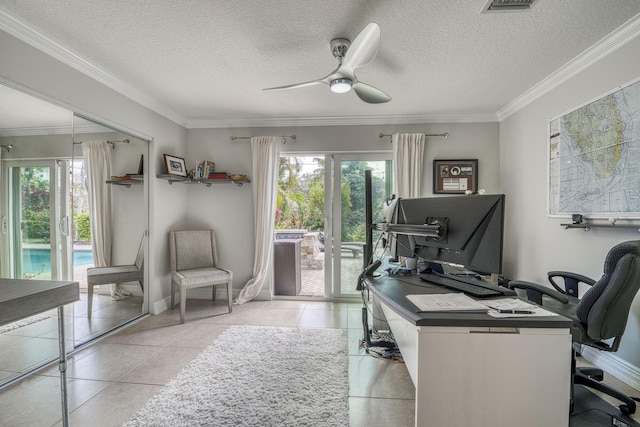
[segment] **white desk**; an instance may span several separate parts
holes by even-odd
[[[568,426],[571,377],[571,349],[570,320],[559,316],[550,317],[497,319],[485,314],[436,313],[416,314],[414,306],[404,297],[408,294],[451,292],[434,285],[416,286],[417,276],[398,279],[384,276],[377,279],[368,279],[369,288],[379,302],[399,347],[416,390],[415,426],[464,426],[511,427]]]
[[[64,325],[64,305],[79,300],[79,282],[6,279],[0,279],[0,325],[6,324],[56,308],[58,309],[59,359],[62,417],[63,426],[68,427],[68,412],[66,382],[66,355]]]

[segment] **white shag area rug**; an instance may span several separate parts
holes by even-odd
[[[50,315],[45,315],[39,314],[29,317],[25,318],[16,322],[4,325],[0,327],[0,333],[8,332],[40,321],[50,318]]]
[[[240,326],[235,325],[230,327],[199,356],[186,367],[123,426],[143,426],[349,426],[348,406],[349,394],[347,332],[340,329],[307,329],[274,327]]]

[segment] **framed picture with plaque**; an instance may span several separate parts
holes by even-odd
[[[478,189],[478,159],[470,159],[468,160],[434,160],[433,169],[433,194],[464,194],[468,191],[476,193]]]

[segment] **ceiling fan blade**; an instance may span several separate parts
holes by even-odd
[[[374,59],[377,53],[380,41],[380,27],[375,23],[370,23],[361,31],[347,50],[341,67],[339,68],[352,71],[368,64]]]
[[[392,99],[389,95],[378,89],[367,84],[358,81],[358,82],[353,83],[352,88],[359,98],[363,101],[369,103],[384,103],[389,101]]]
[[[282,86],[276,87],[266,88],[262,90],[281,90],[299,88],[311,86],[319,84],[328,84],[328,82],[323,79],[318,79],[320,80],[316,80],[305,82]]]

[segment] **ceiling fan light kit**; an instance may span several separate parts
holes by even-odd
[[[350,91],[352,87],[352,83],[351,80],[347,79],[335,79],[330,82],[330,87],[332,92],[342,94],[342,93],[346,93]]]
[[[391,100],[390,96],[382,91],[358,80],[355,74],[355,70],[369,64],[376,57],[380,41],[380,27],[375,23],[370,23],[361,31],[352,43],[347,39],[341,38],[330,40],[330,48],[333,55],[338,60],[339,64],[337,68],[324,78],[301,83],[269,88],[263,90],[281,90],[299,88],[322,84],[328,85],[333,93],[346,93],[352,89],[363,102],[375,104],[387,102]]]

